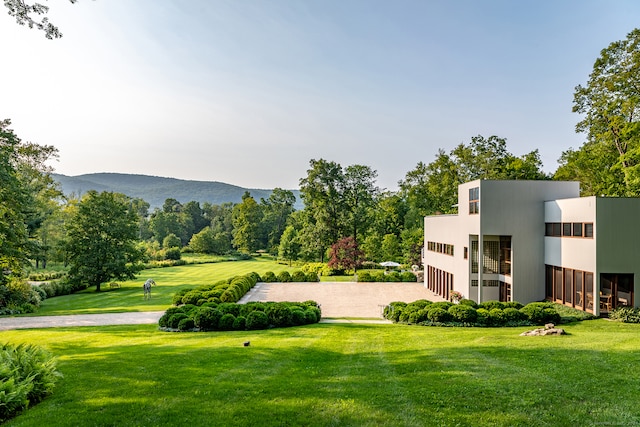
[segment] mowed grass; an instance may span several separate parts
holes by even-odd
[[[441,328],[395,325],[320,324],[301,327],[260,331],[212,333],[163,333],[154,326],[121,326],[9,331],[0,333],[0,341],[39,343],[58,357],[60,370],[64,375],[52,396],[5,425],[10,426],[76,426],[80,425],[155,426],[300,426],[547,426],[638,425],[640,418],[640,339],[640,326],[597,320],[566,326],[570,335],[549,337],[519,337],[524,328]],[[250,339],[249,348],[241,344]]]
[[[164,311],[171,305],[172,298],[176,291],[186,287],[193,288],[202,285],[210,284],[239,275],[243,275],[254,271],[261,275],[272,270],[276,275],[283,270],[292,271],[296,269],[276,262],[269,258],[260,257],[251,260],[243,261],[231,261],[162,268],[156,268],[142,271],[135,280],[120,282],[121,287],[112,289],[107,285],[102,285],[100,293],[95,292],[95,287],[75,294],[51,298],[44,301],[38,311],[32,315],[40,316],[47,315],[80,314],[138,311]],[[152,288],[151,300],[144,300],[142,285],[147,278],[151,278],[158,284]]]

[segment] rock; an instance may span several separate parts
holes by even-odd
[[[536,336],[557,335],[564,335],[567,333],[561,328],[555,328],[555,325],[551,324],[546,324],[544,329],[540,328],[534,330],[522,332],[519,336]],[[548,325],[551,325],[551,327],[547,328]]]

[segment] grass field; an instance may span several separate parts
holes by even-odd
[[[70,328],[0,332],[0,341],[39,343],[59,357],[59,370],[65,375],[51,397],[5,425],[10,426],[76,426],[80,425],[155,426],[258,426],[548,426],[637,425],[640,421],[640,359],[639,326],[596,320],[566,326],[570,335],[551,337],[519,337],[524,328],[439,328],[392,325],[318,324],[302,327],[261,331],[212,333],[162,333],[154,325]],[[250,348],[241,344],[250,339]]]
[[[170,306],[172,297],[175,292],[185,287],[195,287],[201,285],[209,284],[235,276],[247,274],[252,271],[262,274],[268,271],[272,271],[276,274],[284,270],[292,271],[296,269],[274,262],[271,258],[261,257],[246,261],[221,262],[204,264],[195,264],[183,266],[151,269],[142,271],[136,280],[120,282],[121,288],[110,289],[108,285],[103,285],[101,293],[96,293],[94,287],[72,295],[56,297],[45,300],[35,315],[81,314],[135,311],[162,311]],[[152,299],[144,301],[142,285],[147,278],[153,278],[158,285],[152,288]]]

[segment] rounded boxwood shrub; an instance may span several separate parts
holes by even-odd
[[[251,312],[247,315],[246,322],[246,329],[251,330],[267,329],[269,325],[268,317],[266,313],[256,310]]]
[[[489,323],[494,326],[500,326],[506,323],[506,318],[503,310],[499,308],[494,308],[490,310],[489,311]]]
[[[221,311],[216,308],[206,307],[201,307],[193,314],[194,322],[196,327],[203,331],[209,331],[216,330],[220,319],[223,315]]]
[[[489,325],[490,319],[490,315],[489,311],[483,308],[478,308],[476,311],[477,316],[476,320],[476,324],[483,326],[485,326]]]
[[[241,308],[239,304],[233,303],[220,303],[217,307],[223,314],[227,314],[229,313],[235,316],[236,318],[239,314]]]
[[[291,282],[292,280],[290,273],[288,271],[284,270],[278,274],[277,278],[279,282],[288,283],[286,282]]]
[[[480,304],[479,305],[480,308],[483,308],[488,310],[489,311],[496,308],[502,310],[505,308],[504,303],[494,300],[489,300],[491,301],[486,301]]]
[[[272,283],[277,281],[277,277],[275,275],[272,271],[267,271],[262,277],[262,281],[266,283]]]
[[[203,292],[199,290],[190,290],[183,296],[181,300],[182,304],[197,304],[198,300],[202,299],[203,297]]]
[[[440,301],[431,304],[430,308],[441,308],[445,310],[446,312],[451,306],[455,305],[451,302],[447,301]]]
[[[510,302],[505,302],[504,305],[505,309],[508,308],[514,308],[518,310],[520,310],[523,306],[522,304],[516,301],[508,301]]]
[[[296,309],[291,310],[290,320],[290,324],[294,326],[297,326],[307,324],[305,314],[303,310],[299,308],[294,308]]]
[[[183,331],[188,331],[193,329],[195,325],[193,319],[188,317],[181,320],[180,321],[178,325],[178,330]]]
[[[408,317],[408,322],[412,324],[417,324],[425,321],[428,320],[428,309],[422,308],[411,312]]]
[[[358,282],[371,282],[374,280],[373,279],[370,273],[366,271],[365,271],[361,273],[358,273],[357,278]]]
[[[529,321],[535,324],[540,325],[547,323],[553,323],[555,324],[560,323],[561,318],[555,309],[549,307],[545,308],[537,303],[533,303],[523,307],[520,311],[528,316]]]
[[[466,323],[474,323],[477,318],[477,314],[476,309],[468,305],[459,304],[451,306],[448,310],[448,313],[450,313],[455,321]]]
[[[281,327],[290,326],[292,321],[291,316],[291,308],[284,304],[273,304],[268,306],[265,312],[267,314],[268,318],[270,324],[276,327]]]
[[[218,325],[218,329],[224,331],[229,331],[234,329],[233,325],[236,319],[236,318],[233,314],[229,313],[227,313],[222,316],[219,321]]]
[[[473,307],[475,309],[479,308],[478,304],[474,301],[470,299],[466,299],[464,298],[459,301],[459,305],[464,305]]]
[[[316,323],[320,320],[318,316],[317,315],[316,311],[310,308],[308,308],[304,311],[305,319],[305,323],[307,324],[311,324]]]
[[[402,280],[400,275],[401,274],[395,271],[392,271],[385,275],[384,276],[384,281],[387,282],[401,282]]]
[[[319,282],[320,280],[317,274],[317,273],[312,272],[308,272],[307,274],[306,272],[306,282],[311,282],[309,283],[315,282]]]
[[[407,303],[403,302],[392,302],[384,308],[383,314],[384,318],[397,322],[399,321],[399,318],[402,312],[407,305]]]
[[[448,322],[452,320],[452,316],[448,311],[443,308],[439,307],[432,307],[436,304],[432,304],[427,313],[427,317],[430,321],[439,323],[443,323]]]
[[[239,316],[235,318],[233,325],[233,330],[245,330],[246,328],[246,318],[243,316]]]
[[[306,277],[305,273],[300,270],[295,270],[291,275],[291,281],[294,282],[306,282]]]
[[[167,326],[172,329],[178,329],[180,321],[181,321],[190,317],[186,314],[182,312],[178,312],[170,316],[168,322],[167,321]]]
[[[503,310],[503,311],[506,322],[520,322],[526,320],[527,320],[527,316],[519,310],[513,307],[508,307]]]

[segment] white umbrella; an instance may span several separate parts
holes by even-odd
[[[388,261],[384,261],[386,262],[381,262],[380,265],[386,267],[398,267],[402,264],[396,263],[398,262]]]

